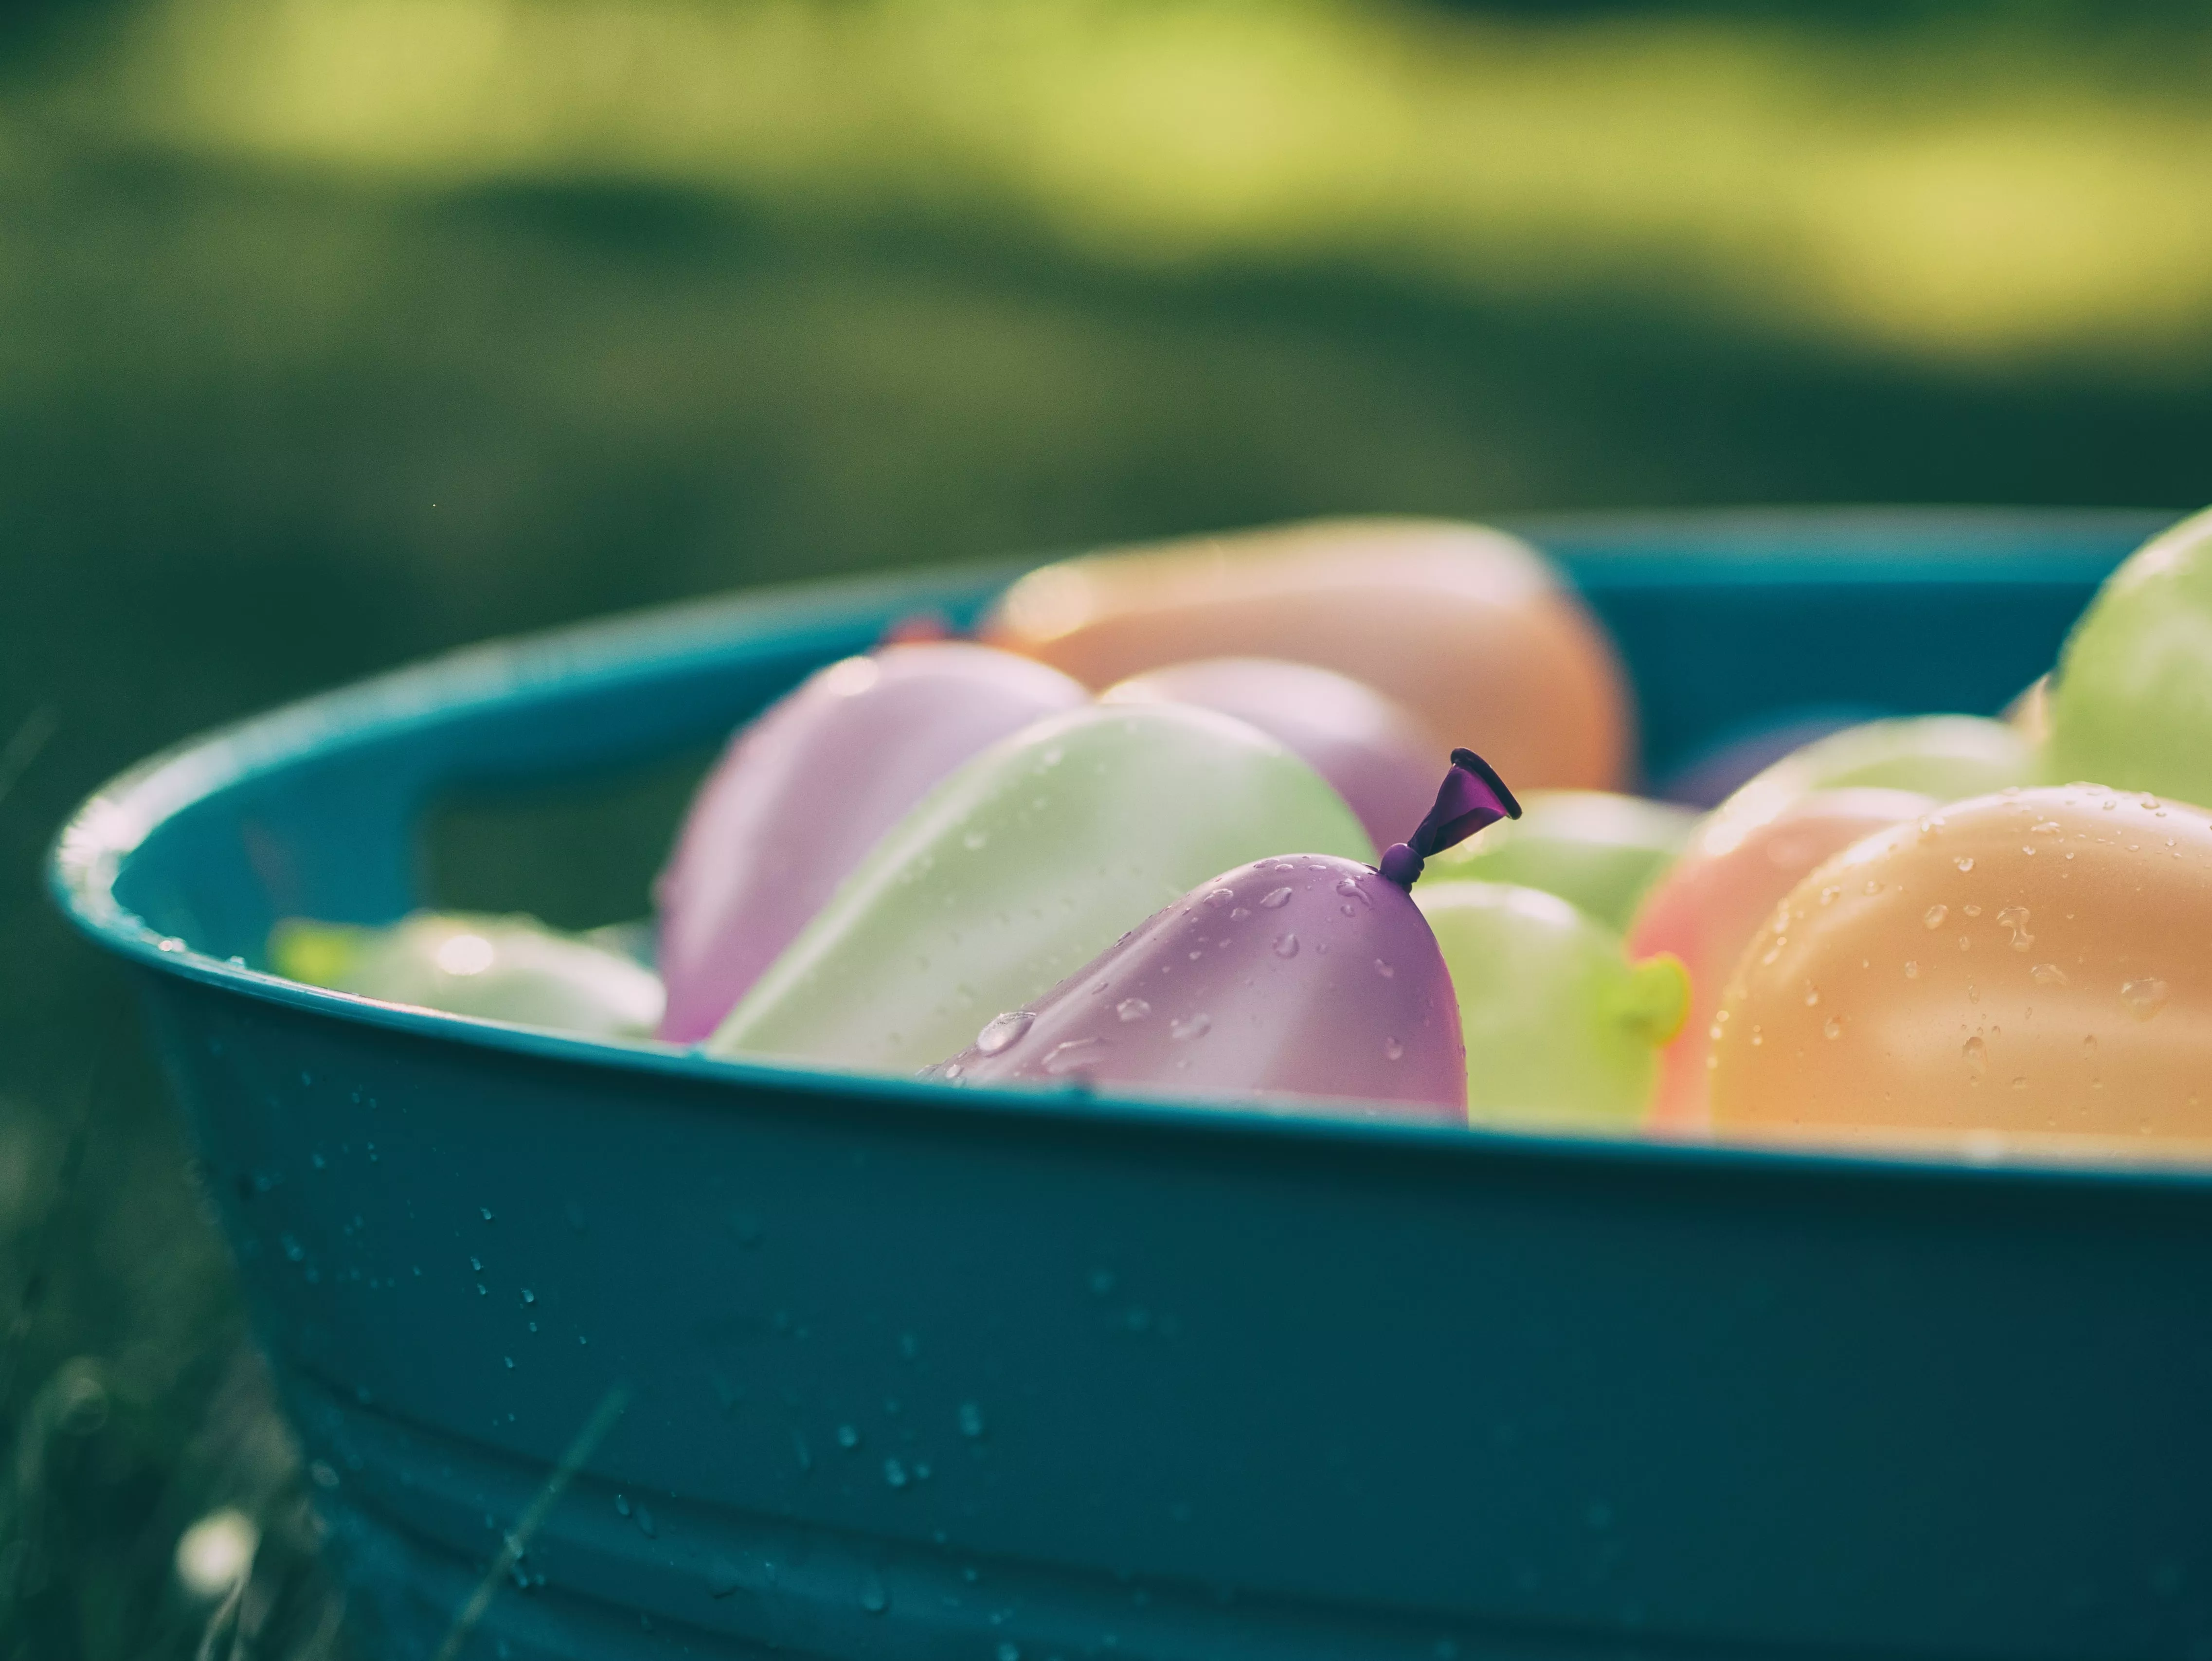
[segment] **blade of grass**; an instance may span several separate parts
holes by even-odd
[[[58,711],[51,703],[34,709],[0,751],[0,802],[3,802],[58,728]]]
[[[501,1583],[526,1553],[532,1537],[555,1508],[573,1476],[589,1457],[626,1408],[629,1396],[627,1386],[618,1384],[610,1390],[570,1445],[517,1524],[458,1614],[434,1657],[434,1661],[455,1661],[497,1591]]]

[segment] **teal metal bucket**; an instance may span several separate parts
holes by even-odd
[[[1007,572],[785,590],[472,650],[292,707],[142,765],[84,805],[55,850],[53,888],[82,929],[136,970],[374,1652],[392,1657],[802,1656],[955,1661],[1503,1657],[2204,1657],[2212,1647],[2212,1180],[2185,1172],[1992,1167],[1295,1121],[1078,1098],[1054,1101],[610,1045],[368,1004],[270,977],[254,965],[277,916],[387,921],[416,903],[416,824],[441,795],[494,782],[566,779],[708,743],[815,667],[919,607],[972,615]],[[1655,776],[1747,724],[1821,705],[1993,710],[2045,667],[2097,580],[2159,521],[2116,514],[1778,514],[1532,522],[1615,632],[1638,684]]]

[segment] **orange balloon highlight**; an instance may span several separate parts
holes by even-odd
[[[1633,715],[1624,672],[1604,630],[1541,555],[1514,537],[1478,526],[1410,520],[1341,520],[1187,540],[1065,560],[1030,573],[1010,588],[981,632],[987,642],[1042,660],[1095,689],[1168,664],[1222,656],[1269,656],[1320,665],[1363,681],[1413,709],[1446,743],[1476,748],[1518,788],[1620,788],[1633,757]]]
[[[1684,850],[1644,898],[1628,932],[1628,955],[1634,960],[1669,951],[1691,970],[1692,1002],[1682,1029],[1662,1053],[1661,1078],[1648,1123],[1656,1130],[1698,1130],[1707,1127],[1710,1037],[1723,989],[1745,947],[1802,879],[1842,849],[1901,820],[1933,812],[1939,805],[1933,797],[1900,790],[1861,788],[1808,793],[1764,819],[1719,810],[1704,820]]]
[[[1798,884],[1745,952],[1723,996],[1712,1049],[1711,1108],[1718,1130],[1897,1131],[1907,1141],[1936,1132],[2133,1140],[2141,1146],[2212,1136],[2212,816],[2204,809],[2081,783],[1974,799],[1859,843]]]

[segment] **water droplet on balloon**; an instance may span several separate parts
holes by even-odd
[[[1820,994],[1816,988],[1808,983],[1807,987],[1804,1001],[1806,1006],[1809,1007],[1817,1006],[1820,1002]]]
[[[1128,1023],[1141,1019],[1151,1013],[1151,1007],[1148,1001],[1141,998],[1132,997],[1122,1000],[1116,1007],[1116,1014],[1121,1022]]]
[[[1974,1074],[1978,1076],[1985,1072],[1987,1065],[1986,1044],[1978,1035],[1967,1038],[1962,1047],[1962,1057]]]
[[[895,1489],[902,1489],[908,1486],[909,1480],[908,1474],[902,1462],[896,1457],[884,1459],[883,1469],[884,1478],[886,1485]]]
[[[1042,1063],[1045,1071],[1056,1076],[1063,1075],[1097,1063],[1104,1059],[1107,1046],[1103,1041],[1096,1037],[1083,1037],[1062,1043],[1048,1053]]]
[[[861,1439],[856,1427],[849,1424],[842,1424],[837,1427],[835,1433],[837,1443],[842,1448],[850,1451],[857,1447]]]
[[[1211,909],[1216,909],[1232,904],[1235,897],[1233,891],[1224,886],[1212,889],[1205,895],[1204,903]]]
[[[988,833],[981,830],[971,830],[963,836],[963,846],[970,851],[980,851],[987,846],[988,842]]]
[[[1395,968],[1383,959],[1378,958],[1373,960],[1373,966],[1376,973],[1384,979],[1395,978]]]
[[[957,1422],[961,1434],[970,1439],[979,1439],[984,1435],[986,1427],[983,1415],[978,1404],[971,1402],[962,1403],[957,1409]]]
[[[1287,933],[1277,938],[1273,947],[1274,954],[1279,958],[1285,959],[1295,958],[1299,949],[1299,943],[1296,933]]]
[[[2153,976],[2124,982],[2120,989],[2121,998],[2133,1016],[2139,1020],[2147,1020],[2156,1015],[2165,1005],[2169,996],[2169,988],[2164,979]]]
[[[1930,906],[1923,915],[1923,927],[1931,931],[1941,927],[1948,916],[1948,907],[1941,903]]]
[[[1402,1042],[1395,1037],[1387,1037],[1383,1045],[1383,1051],[1386,1060],[1395,1062],[1401,1060],[1405,1052],[1405,1047]]]
[[[1972,856],[1958,856],[1954,862],[1957,869],[1963,873],[1969,873],[1973,869],[1975,861]]]
[[[945,1064],[941,1075],[946,1080],[956,1080],[963,1075],[963,1068],[957,1061]]]
[[[2028,908],[2014,905],[2002,909],[1996,921],[2011,933],[2010,946],[2014,952],[2026,952],[2033,943],[2034,937],[2027,928],[2030,916]]]
[[[1839,1038],[1843,1031],[1843,1026],[1839,1019],[1832,1015],[1825,1022],[1823,1030],[1825,1036],[1829,1039],[1832,1040]]]
[[[1020,1039],[1032,1026],[1036,1019],[1033,1011],[1016,1011],[1000,1013],[984,1026],[978,1034],[975,1047],[986,1056],[999,1054]]]
[[[2085,1035],[2082,1043],[2082,1048],[2085,1054],[2093,1055],[2096,1053],[2098,1049],[2098,1039],[2094,1034]]]
[[[885,1588],[879,1576],[871,1569],[864,1577],[859,1597],[860,1605],[865,1611],[872,1615],[880,1615],[889,1608],[889,1597]]]
[[[2068,978],[2061,967],[2055,964],[2046,963],[2032,965],[2030,972],[2032,980],[2037,984],[2063,986],[2068,985]]]
[[[1340,879],[1335,885],[1335,891],[1341,895],[1358,898],[1363,904],[1371,907],[1373,902],[1357,879],[1348,876]]]
[[[1261,909],[1273,910],[1279,909],[1287,904],[1292,896],[1292,889],[1286,885],[1271,891],[1258,902]]]
[[[1200,1012],[1185,1019],[1171,1023],[1170,1029],[1170,1038],[1176,1040],[1188,1040],[1203,1037],[1211,1029],[1211,1019],[1208,1014]]]
[[[1915,960],[1907,960],[1904,965],[1904,974],[1906,978],[1917,978],[1920,972],[1919,966]]]

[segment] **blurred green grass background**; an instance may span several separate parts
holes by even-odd
[[[122,985],[52,916],[36,877],[42,845],[75,799],[147,751],[280,699],[465,640],[747,583],[1357,509],[1470,514],[1571,507],[1826,501],[2197,505],[2212,489],[2212,25],[2201,6],[2026,0],[1434,3],[1297,0],[23,0],[0,15],[0,1657],[342,1654],[345,1627],[299,1471]],[[227,1608],[181,1585],[171,1565],[180,1531],[227,1506],[262,1530],[252,1579]],[[592,904],[637,888],[674,792],[651,787]],[[496,818],[462,826],[463,897],[516,901]]]

